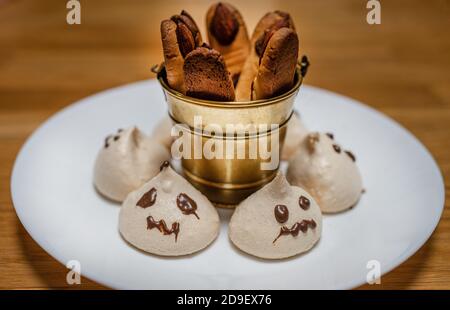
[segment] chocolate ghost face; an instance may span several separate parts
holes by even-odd
[[[216,238],[219,232],[219,219],[217,211],[207,198],[173,170],[166,161],[161,167],[161,171],[158,175],[138,189],[128,195],[121,208],[119,219],[119,229],[124,239],[134,246],[144,251],[162,256],[176,256],[190,254],[205,248]]]
[[[167,149],[154,139],[150,139],[145,135],[136,127],[132,127],[124,130],[119,130],[116,134],[106,137],[103,147],[98,153],[94,169],[94,183],[98,191],[110,199],[121,202],[131,191],[135,190],[158,173],[160,164],[171,157]]]
[[[242,251],[261,258],[272,259],[279,259],[289,257],[309,250],[319,239],[321,235],[322,218],[320,209],[314,200],[307,192],[300,188],[289,184],[280,172],[272,182],[250,196],[237,207],[231,219],[229,226],[229,236],[232,242]]]
[[[314,133],[310,133],[299,146],[298,150],[289,162],[287,174],[287,178],[291,184],[305,188],[315,199],[323,212],[331,213],[345,210],[355,205],[358,201],[362,192],[362,181],[360,173],[356,164],[356,156],[348,150],[344,150],[335,140],[333,134]]]

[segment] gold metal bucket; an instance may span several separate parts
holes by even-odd
[[[292,89],[281,95],[270,99],[245,102],[223,102],[203,100],[186,96],[170,88],[166,82],[164,66],[153,69],[162,87],[168,107],[169,115],[175,124],[185,124],[186,130],[191,139],[197,138],[203,149],[208,140],[217,139],[209,133],[196,131],[195,117],[200,116],[202,120],[202,130],[212,123],[222,128],[224,133],[227,125],[267,125],[268,130],[263,131],[259,130],[254,134],[227,136],[219,138],[225,143],[234,143],[235,156],[238,149],[248,150],[250,145],[263,137],[267,138],[268,142],[271,146],[277,133],[279,141],[278,155],[279,159],[286,133],[286,124],[292,115],[294,101],[302,82],[303,76],[306,71],[304,67],[298,67],[295,74],[295,82]],[[261,170],[261,164],[269,160],[262,158],[258,152],[257,157],[240,159],[233,155],[233,158],[207,159],[203,157],[199,159],[191,158],[181,158],[183,172],[188,181],[214,202],[224,207],[232,207],[269,182],[275,177],[279,167],[279,160],[275,168],[271,170]],[[270,130],[271,123],[280,126],[275,130]],[[191,143],[192,148],[195,143]]]

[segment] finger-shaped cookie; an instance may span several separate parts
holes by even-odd
[[[202,46],[189,53],[186,57],[184,65],[184,76],[186,88],[186,95],[200,99],[220,101],[234,101],[235,97],[233,83],[226,65],[224,59],[219,52],[206,46]]]
[[[202,44],[202,40],[201,35],[195,22],[189,14],[183,10],[180,15],[173,15],[170,20],[163,20],[161,23],[161,36],[168,84],[172,88],[184,94],[186,89],[185,87],[183,70],[184,60],[187,54]]]
[[[176,22],[179,23],[180,21],[186,25],[192,33],[193,36],[196,43],[196,46],[200,46],[203,43],[200,31],[195,21],[189,13],[188,13],[184,10],[182,10],[180,14],[172,16],[171,19]]]
[[[236,101],[247,101],[251,99],[251,86],[256,76],[258,69],[261,49],[263,45],[266,34],[277,30],[283,27],[287,27],[296,30],[292,19],[289,14],[281,11],[274,11],[266,14],[262,17],[256,26],[251,38],[251,44],[250,53],[245,62],[240,75],[239,81],[236,87]]]
[[[244,21],[238,10],[228,3],[218,2],[220,3],[213,4],[209,9],[206,16],[206,22],[210,46],[215,49],[224,57],[227,67],[231,74],[233,81],[236,83],[239,77],[243,65],[249,54],[250,48],[250,44],[247,29]]]
[[[271,32],[266,32],[263,44],[260,51],[261,55],[260,62],[257,75],[252,85],[252,100],[265,99],[276,96],[290,89],[293,85],[298,56],[299,42],[297,34],[294,30],[285,27]]]

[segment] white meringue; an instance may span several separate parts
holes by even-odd
[[[309,250],[320,239],[322,226],[322,215],[319,207],[312,197],[302,188],[290,185],[282,174],[278,173],[274,180],[250,196],[238,205],[229,223],[229,236],[232,242],[240,249],[245,252],[258,257],[268,259],[278,259],[290,257]],[[291,234],[291,230],[296,232]]]
[[[358,201],[361,195],[363,189],[361,175],[355,162],[355,158],[353,154],[343,149],[334,141],[334,137],[330,134],[310,133],[301,144],[299,150],[289,162],[287,173],[287,179],[293,185],[300,186],[306,189],[315,199],[318,203],[322,211],[332,213],[341,211],[354,206]]]
[[[283,160],[288,160],[292,157],[299,147],[299,145],[307,135],[308,131],[301,120],[297,112],[295,110],[287,124],[286,136],[284,141],[284,145],[282,149],[281,158]]]
[[[166,160],[170,160],[170,154],[167,149],[154,139],[151,139],[145,135],[137,127],[132,127],[125,130],[121,130],[115,135],[109,136],[105,141],[105,145],[98,153],[94,169],[94,183],[98,191],[108,198],[119,202],[123,201],[130,192],[135,190],[158,173],[160,165]]]
[[[158,122],[152,132],[151,137],[152,138],[153,138],[162,144],[169,150],[170,150],[172,144],[175,139],[175,137],[171,136],[171,130],[173,126],[173,122],[171,118],[169,116],[165,116]]]
[[[134,246],[144,251],[163,256],[175,256],[191,254],[204,248],[216,239],[219,232],[219,217],[217,211],[208,199],[168,165],[161,167],[162,171],[158,175],[138,189],[128,195],[121,208],[119,218],[119,229],[124,239]]]

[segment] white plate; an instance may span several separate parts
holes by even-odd
[[[204,251],[188,257],[167,259],[146,254],[129,246],[117,233],[119,206],[103,199],[96,193],[92,184],[92,173],[95,158],[105,136],[115,130],[136,124],[148,132],[166,112],[162,91],[156,81],[144,81],[109,90],[75,103],[49,119],[29,138],[18,155],[12,177],[12,197],[18,216],[26,229],[38,244],[64,265],[72,259],[80,262],[82,275],[109,287],[125,289],[137,288],[156,289],[343,289],[356,287],[366,282],[368,260],[378,260],[383,274],[402,263],[422,246],[436,227],[444,206],[444,188],[442,176],[435,162],[423,145],[407,131],[385,116],[351,99],[309,86],[302,86],[296,105],[309,129],[333,132],[338,142],[355,153],[367,191],[356,208],[340,214],[324,216],[322,238],[313,251],[295,258],[281,261],[265,261],[253,258],[240,252],[232,246],[227,237],[227,222],[231,212],[221,211],[222,227],[219,238]]]

